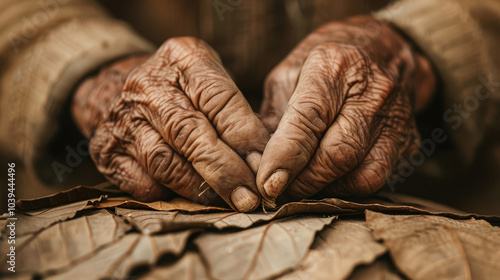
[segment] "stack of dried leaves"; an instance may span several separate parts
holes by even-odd
[[[496,279],[500,276],[500,228],[492,225],[500,221],[498,217],[469,214],[414,198],[392,194],[380,194],[376,197],[359,201],[348,201],[332,198],[320,200],[307,200],[287,204],[272,212],[245,214],[218,207],[206,207],[181,199],[165,202],[141,203],[108,186],[79,187],[48,197],[18,202],[16,252],[16,273],[7,271],[6,256],[8,246],[5,233],[1,236],[0,277],[28,279],[35,277],[50,279],[290,279]],[[7,222],[4,215],[0,222],[3,231]]]

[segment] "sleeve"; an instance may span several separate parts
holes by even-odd
[[[488,135],[497,133],[500,126],[500,53],[497,49],[500,45],[500,0],[401,0],[376,13],[375,17],[389,22],[413,40],[431,60],[439,73],[443,88],[445,107],[443,111],[443,120],[446,124],[449,132],[465,162],[470,163],[473,159],[478,148]]]
[[[8,153],[24,162],[28,170],[37,174],[38,164],[47,156],[47,147],[60,127],[60,118],[66,103],[77,83],[87,74],[105,64],[124,56],[140,53],[149,53],[153,51],[152,45],[134,33],[128,25],[111,18],[93,1],[83,0],[3,0],[0,5],[0,148]]]

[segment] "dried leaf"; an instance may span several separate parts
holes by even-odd
[[[153,265],[157,262],[159,258],[167,254],[179,255],[183,250],[186,244],[188,237],[193,233],[200,230],[195,229],[186,231],[153,236],[134,233],[130,233],[126,235],[121,239],[99,250],[91,257],[70,268],[70,269],[61,273],[48,277],[48,279],[77,279],[84,275],[86,279],[93,279],[112,278],[121,279],[128,275],[133,269],[139,266],[149,265]]]
[[[420,205],[412,205],[412,200],[410,196],[406,196],[409,200],[408,202],[404,202],[403,196],[399,196],[398,202],[392,202],[387,200],[387,195],[385,199],[375,197],[371,197],[362,199],[355,199],[352,201],[348,201],[336,198],[327,198],[320,200],[303,200],[304,203],[318,203],[320,202],[330,204],[336,206],[345,212],[349,211],[360,214],[367,210],[386,212],[407,213],[438,215],[461,219],[468,218],[478,218],[485,219],[489,221],[500,221],[500,217],[496,216],[481,215],[470,213],[466,213],[446,206],[436,207],[432,207],[430,203],[424,206]]]
[[[110,183],[107,182],[93,187],[87,186],[79,186],[50,195],[34,199],[30,199],[20,200],[16,202],[16,206],[23,211],[29,211],[43,208],[47,208],[87,200],[102,196],[111,196],[126,195],[126,194]]]
[[[392,192],[387,192],[381,191],[376,194],[375,198],[379,200],[384,200],[398,204],[403,205],[414,206],[426,210],[434,212],[452,213],[458,215],[467,215],[468,213],[459,210],[443,204],[421,198],[416,197],[400,193]]]
[[[72,203],[56,207],[21,213],[16,213],[16,235],[17,237],[36,232],[53,224],[62,221],[73,218],[78,212],[86,208],[88,205],[100,200],[102,197]]]
[[[116,197],[107,199],[94,204],[98,208],[105,208],[118,207],[132,209],[143,209],[165,211],[170,211],[175,210],[187,212],[229,211],[233,211],[233,209],[214,206],[207,206],[193,202],[189,200],[182,198],[175,198],[169,201],[158,201],[146,203],[137,201],[130,197]]]
[[[231,228],[247,228],[258,222],[263,222],[290,216],[295,214],[308,213],[353,213],[353,210],[344,210],[334,205],[321,202],[310,203],[298,202],[292,202],[281,207],[278,211],[265,213],[260,212],[248,213],[239,213],[235,212],[225,213],[210,213],[192,214],[182,213],[175,211],[153,211],[116,208],[117,214],[125,217],[136,229],[145,233],[155,233],[193,227],[213,227],[218,229]]]
[[[233,233],[206,233],[198,237],[195,242],[203,258],[207,264],[211,276],[216,279],[265,279],[279,274],[295,266],[303,259],[314,239],[316,232],[332,222],[335,216],[330,217],[297,217],[273,221],[265,225]]]
[[[288,203],[280,207],[277,211],[265,213],[261,212],[255,212],[250,214],[233,212],[223,213],[205,213],[193,215],[188,213],[183,213],[175,211],[152,211],[117,208],[115,210],[118,215],[122,215],[140,231],[147,233],[167,232],[168,231],[193,227],[214,227],[218,229],[231,228],[247,228],[256,223],[268,221],[289,216],[296,214],[311,213],[340,214],[363,214],[365,209],[378,210],[378,211],[410,213],[440,214],[463,218],[465,217],[478,216],[473,214],[462,214],[458,210],[448,209],[443,206],[430,204],[410,197],[400,196],[394,196],[399,202],[393,202],[387,201],[388,194],[385,199],[375,198],[366,199],[355,202],[333,198],[329,198],[321,200],[304,200],[300,202],[294,202]],[[418,206],[414,206],[401,204],[405,199],[410,200],[412,203],[419,202]],[[486,217],[492,220],[498,219],[498,217]],[[425,206],[419,205],[426,204]]]
[[[356,202],[343,200],[335,198],[328,198],[320,200],[306,200],[288,203],[280,207],[277,211],[264,213],[263,212],[245,213],[230,212],[228,213],[205,213],[193,215],[174,211],[150,211],[119,208],[115,210],[118,215],[122,215],[140,231],[147,233],[167,232],[168,231],[194,227],[214,227],[218,229],[231,228],[247,228],[256,223],[268,221],[289,216],[296,214],[311,213],[340,214],[363,214],[366,209],[389,212],[440,214],[461,218],[465,217],[478,216],[474,214],[462,214],[452,209],[448,212],[442,212],[443,208],[436,207],[432,208],[430,204],[425,206],[413,206],[392,202],[378,198],[370,198],[359,200]],[[406,197],[398,196],[400,202]]]
[[[445,217],[421,215],[412,216],[404,215],[388,215],[367,211],[366,218],[369,226],[373,231],[375,238],[383,240],[384,244],[389,250],[393,260],[398,269],[411,279],[497,279],[500,274],[500,228],[491,226],[487,221],[473,219],[467,220],[455,220]]]
[[[137,279],[140,280],[156,280],[173,279],[196,280],[207,280],[209,279],[207,271],[201,259],[199,254],[195,252],[188,251],[178,260],[173,264],[168,266],[162,267],[156,267],[150,272]]]
[[[285,275],[281,279],[298,279],[310,280],[312,275],[314,279],[346,279],[351,273],[355,267],[361,264],[370,264],[379,256],[386,252],[386,248],[375,240],[365,222],[357,220],[338,220],[327,226],[320,232],[317,235],[313,244],[306,257],[294,271]]]
[[[365,266],[365,265],[356,268],[352,274],[348,279],[351,280],[402,280],[404,279],[398,272],[390,260],[386,257],[382,257],[377,260],[373,263]]]
[[[126,275],[135,268],[139,266],[149,266],[154,265],[163,255],[170,254],[177,256],[182,253],[186,245],[188,239],[193,233],[201,231],[198,229],[191,229],[184,231],[160,235],[156,235],[152,236],[148,235],[142,235],[134,249],[127,258],[122,261],[115,271],[115,274],[120,275]]]
[[[19,261],[16,264],[16,271],[20,273],[27,272],[45,273],[45,272],[58,269],[67,266],[88,255],[98,248],[119,238],[125,234],[130,228],[122,219],[103,210],[69,221],[55,224],[44,230],[38,233],[17,237],[16,242],[16,256]],[[2,260],[1,264],[3,273],[7,271],[5,256],[2,256]],[[10,246],[5,239],[1,243],[2,253]]]

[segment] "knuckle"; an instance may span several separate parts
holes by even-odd
[[[90,139],[89,150],[91,157],[98,167],[102,166],[106,166],[110,161],[111,155],[114,148],[116,144],[116,141],[112,134],[111,129],[108,124],[99,127],[95,132],[92,138]]]
[[[193,82],[196,89],[195,98],[191,98],[196,108],[197,108],[204,112],[207,112],[207,116],[211,122],[214,119],[223,108],[231,104],[238,104],[238,97],[241,97],[240,92],[236,85],[219,73],[208,73],[204,76],[199,76],[195,78]]]
[[[157,80],[155,75],[151,75],[151,66],[147,65],[142,65],[129,74],[126,80],[123,88],[125,92],[140,93],[146,91],[148,87],[154,84]]]
[[[331,124],[333,120],[333,115],[331,112],[331,106],[327,98],[321,95],[305,94],[303,97],[289,105],[290,109],[295,112],[294,116],[297,118],[296,122],[302,124],[307,127],[310,131],[314,133],[316,137],[320,137],[321,132],[325,131]]]
[[[371,194],[375,192],[381,188],[385,183],[389,174],[385,171],[389,169],[386,163],[379,162],[372,167],[368,167],[364,169],[362,174],[357,177],[352,179],[349,183],[352,189],[356,190],[356,194],[365,195]]]
[[[203,131],[208,131],[212,128],[207,128],[205,123],[201,121],[204,117],[202,113],[198,111],[184,110],[178,110],[175,114],[169,121],[166,128],[167,130],[167,135],[169,135],[170,141],[173,145],[179,149],[190,148],[195,141],[197,137],[203,135]]]
[[[309,172],[305,175],[299,176],[296,179],[294,183],[293,193],[292,195],[296,198],[304,198],[309,197],[315,194],[326,186],[332,182],[331,177],[332,176],[331,172],[322,166],[318,166],[313,172]]]
[[[370,95],[371,99],[378,104],[383,104],[398,87],[398,83],[391,78],[386,75],[377,75],[377,77],[370,89],[371,94]]]
[[[172,151],[168,149],[160,147],[160,145],[156,145],[156,147],[152,148],[147,152],[146,161],[146,167],[151,177],[156,180],[160,181],[164,181],[168,178],[173,161],[174,156]]]
[[[346,139],[337,143],[330,145],[325,153],[322,153],[322,161],[330,170],[336,174],[344,174],[358,166],[361,160],[358,154],[362,149],[358,142],[352,139]]]
[[[311,50],[311,55],[316,56],[324,61],[327,61],[335,63],[347,62],[347,60],[359,55],[360,53],[358,48],[352,45],[335,43],[331,42],[327,42],[318,45]]]
[[[158,50],[157,53],[164,56],[168,56],[172,53],[179,55],[185,55],[193,52],[196,48],[202,41],[194,37],[188,36],[183,37],[174,37],[166,40]],[[175,57],[177,56],[172,56]]]

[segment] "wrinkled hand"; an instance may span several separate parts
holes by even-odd
[[[120,61],[103,70],[95,77],[87,79],[78,89],[72,104],[72,114],[77,124],[90,139],[90,153],[100,172],[125,191],[142,200],[155,200],[165,198],[171,190],[195,202],[217,204],[222,199],[234,209],[243,212],[252,211],[260,204],[260,195],[256,186],[255,178],[261,155],[269,138],[267,130],[254,113],[242,94],[228,75],[215,51],[202,41],[192,38],[174,38],[169,40],[151,57],[134,57]]]
[[[297,199],[308,197],[322,191],[321,195],[357,195],[373,193],[383,186],[388,176],[396,165],[400,156],[406,156],[419,147],[419,135],[416,129],[414,115],[431,97],[435,84],[434,78],[428,61],[414,50],[404,39],[385,24],[377,22],[371,16],[356,17],[344,23],[331,23],[322,27],[307,37],[268,76],[265,86],[265,97],[262,109],[266,126],[274,133],[265,149],[257,176],[257,184],[265,200],[276,198],[282,193],[288,198]]]

